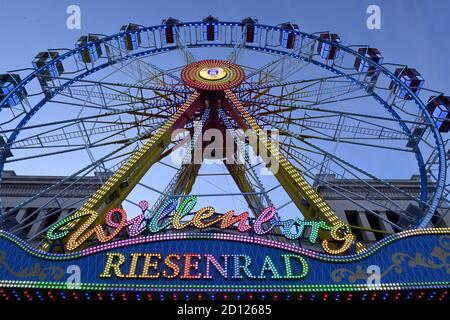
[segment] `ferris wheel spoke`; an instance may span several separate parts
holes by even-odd
[[[181,85],[182,83],[181,79],[176,75],[170,71],[159,67],[146,61],[142,58],[138,58],[139,63],[143,66],[143,68],[146,72],[147,76],[142,81],[146,83],[154,83],[157,85],[166,86]]]
[[[135,85],[118,84],[117,86],[112,85],[109,83],[97,82],[84,85],[79,85],[63,90],[59,95],[77,101],[84,102],[81,106],[92,107],[91,105],[95,105],[95,107],[105,109],[117,107],[130,104],[130,103],[139,104],[148,104],[154,102],[166,101],[173,102],[179,99],[186,98],[187,91],[180,89],[150,87]],[[120,89],[126,88],[126,90],[118,90]]]
[[[265,82],[276,81],[281,82],[291,76],[311,63],[311,60],[307,59],[299,59],[303,54],[304,49],[309,48],[314,42],[314,40],[307,40],[303,44],[284,55],[254,70],[247,75],[246,74],[245,80],[248,81],[253,78],[257,78],[258,84],[260,85]]]
[[[306,135],[305,132],[310,131],[317,133],[327,138],[356,140],[361,139],[397,140],[403,140],[408,141],[410,136],[399,130],[393,129],[389,127],[367,121],[363,121],[341,115],[323,116],[313,117],[315,116],[309,116],[301,118],[295,118],[293,117],[287,118],[274,114],[274,115],[263,118],[280,125],[287,124],[293,127],[298,127],[301,133]],[[355,120],[356,123],[346,124],[346,119]],[[341,133],[348,133],[352,135],[342,137]],[[323,120],[318,122],[316,119]]]
[[[394,141],[409,141],[407,136],[397,131],[386,129],[367,128],[355,126],[348,126],[339,123],[335,124],[328,122],[321,122],[305,120],[303,123],[289,122],[289,126],[299,126],[302,133],[295,133],[290,128],[286,126],[287,121],[283,120],[276,120],[264,117],[260,117],[256,116],[255,118],[279,130],[280,134],[298,139],[301,141],[310,140],[318,140],[355,145],[363,147],[377,148],[412,153],[416,152],[413,149],[394,147],[390,145],[382,144],[381,141],[388,143]],[[352,136],[343,136],[342,132],[347,132],[352,133]],[[313,135],[304,131],[310,131],[317,135]],[[327,129],[331,132],[328,134],[324,132]],[[376,143],[368,143],[368,141],[376,141]]]
[[[156,86],[150,83],[152,82],[136,83],[116,82],[112,82],[104,80],[100,80],[96,81],[95,80],[79,79],[75,85],[70,88],[79,86],[79,84],[86,84],[86,86],[90,85],[99,89],[96,91],[101,92],[103,88],[121,88],[141,90],[156,91],[175,93],[191,94],[194,91],[182,85],[178,84],[170,84]],[[64,80],[73,80],[70,78],[63,77],[55,77],[55,79]],[[57,88],[55,87],[47,87],[50,88]],[[119,93],[122,91],[118,91]],[[107,98],[107,96],[104,97]]]
[[[77,131],[63,131],[70,126],[61,127],[62,133],[60,134],[45,135],[43,134],[34,136],[16,141],[10,146],[9,150],[28,150],[33,149],[44,150],[47,148],[59,148],[64,150],[40,154],[28,157],[16,158],[10,161],[6,160],[4,163],[27,160],[60,154],[73,152],[82,150],[87,147],[92,149],[95,148],[121,144],[126,144],[133,138],[126,138],[126,133],[132,129],[141,128],[138,132],[143,129],[151,130],[151,128],[157,128],[162,125],[165,121],[155,121],[154,118],[145,118],[138,122],[134,123],[120,123],[114,122],[114,124],[105,126],[88,128],[85,125],[79,126]],[[147,139],[152,131],[147,131],[147,136],[141,136],[138,140]],[[96,135],[102,135],[102,137],[95,141],[92,141],[92,137]],[[68,144],[59,145],[55,145],[55,142],[66,141]],[[109,140],[118,136],[123,134],[123,139]],[[79,139],[87,137],[88,144]],[[78,140],[78,143],[71,143],[70,140]],[[57,130],[54,129],[49,132],[53,133]],[[108,132],[110,134],[105,136]],[[95,121],[93,124],[97,124]]]
[[[403,152],[410,153],[415,153],[414,150],[404,148],[396,147],[392,147],[385,145],[379,144],[375,144],[359,142],[355,140],[339,138],[329,138],[317,136],[308,135],[303,137],[302,141],[309,140],[320,140],[332,142],[337,142],[345,144],[355,145],[363,147],[374,148],[388,150]],[[380,141],[380,139],[375,138],[371,138],[371,140],[375,140]],[[364,140],[368,140],[366,137]],[[390,139],[384,139],[387,140],[392,140]]]
[[[85,167],[86,172],[79,171],[73,175],[68,180],[64,179],[56,184],[63,183],[65,187],[56,194],[48,199],[40,207],[29,213],[24,223],[23,221],[11,231],[19,232],[30,226],[31,224],[43,221],[53,216],[57,215],[59,216],[65,212],[65,216],[71,214],[74,209],[66,209],[69,208],[78,208],[88,197],[82,197],[76,200],[71,200],[71,196],[73,192],[81,191],[85,187],[85,185],[77,183],[88,176],[88,174],[95,172],[100,174],[95,177],[104,183],[105,179],[102,174],[110,174],[114,170],[106,168],[106,163],[120,158],[127,157],[133,153],[133,151],[118,155],[111,153],[100,161],[95,166]],[[29,241],[39,238],[42,235],[52,226],[48,225],[32,236]],[[5,214],[5,216],[13,213],[19,209],[15,207]],[[39,217],[28,223],[30,217],[39,214]],[[136,203],[127,199],[125,201],[134,205],[139,206]],[[46,192],[56,188],[49,187]],[[46,214],[41,214],[43,210]],[[46,209],[51,207],[54,209]],[[32,201],[33,199],[27,200]]]
[[[110,196],[113,199],[101,210],[106,211],[110,208],[120,205],[120,204],[132,190],[146,172],[154,163],[158,161],[161,154],[170,137],[171,132],[175,123],[183,123],[187,120],[182,115],[192,115],[199,106],[198,98],[200,94],[196,92],[183,104],[171,118],[161,126],[156,134],[151,137],[149,141],[144,145],[128,159],[126,163],[121,166],[95,194],[91,196],[87,202],[83,204],[81,209],[98,210]],[[126,180],[126,186],[122,183]]]
[[[237,94],[244,93],[253,92],[266,89],[278,89],[289,93],[289,90],[293,90],[292,94],[298,92],[300,92],[315,85],[323,86],[324,83],[343,82],[351,82],[357,84],[355,81],[351,81],[346,78],[346,76],[357,76],[362,74],[358,72],[359,73],[353,73],[346,75],[342,75],[322,76],[313,78],[303,79],[299,79],[287,81],[277,82],[276,81],[263,84],[253,83],[249,83],[246,85],[242,85],[234,90],[232,91]]]
[[[246,83],[251,83],[250,80],[256,78],[256,86],[262,86],[273,82],[277,82],[279,83],[284,81],[309,65],[309,63],[301,60],[297,60],[294,62],[286,58],[282,58],[274,61],[251,73],[245,79]]]
[[[151,134],[150,128],[157,128],[163,124],[163,121],[158,122],[151,118],[146,118],[137,123],[120,124],[116,122],[112,125],[88,128],[85,125],[79,126],[77,131],[63,131],[70,126],[61,127],[62,134],[54,134],[48,135],[42,134],[19,140],[14,142],[9,148],[11,152],[23,150],[33,150],[60,149],[57,151],[37,154],[30,156],[21,158],[17,157],[10,160],[5,160],[4,163],[23,161],[55,155],[65,154],[82,150],[86,148],[95,148],[123,144],[127,144],[132,138],[126,138],[126,132],[132,129],[140,128],[138,131],[138,135],[141,130],[148,128]],[[94,135],[102,135],[97,141],[91,141]],[[111,140],[119,135],[123,135],[122,139]],[[139,140],[148,139],[148,136],[142,136]],[[66,144],[55,144],[62,141],[68,142]],[[88,140],[80,141],[81,138],[86,138]],[[48,131],[53,133],[58,130],[54,130]],[[77,140],[71,143],[70,140]],[[110,134],[105,136],[108,132]]]
[[[356,204],[361,200],[370,202],[380,208],[387,210],[395,211],[404,214],[404,209],[399,206],[395,200],[388,197],[386,192],[380,192],[373,184],[368,183],[366,179],[362,178],[347,168],[338,164],[343,173],[340,173],[332,169],[329,163],[330,159],[324,158],[319,161],[307,156],[304,152],[300,152],[296,150],[290,145],[281,144],[280,148],[288,155],[288,158],[293,160],[303,168],[301,172],[317,183],[325,184],[335,191],[339,191],[339,194],[350,200]],[[408,195],[412,201],[418,201],[413,195]],[[397,188],[391,191],[398,192]],[[325,178],[330,176],[334,178]],[[379,216],[374,211],[373,213]]]
[[[276,81],[278,80],[276,78],[271,76],[270,72],[268,70],[272,68],[276,67],[276,65],[280,63],[281,59],[280,57],[280,59],[276,59],[258,68],[247,74],[244,80],[244,81],[249,82],[251,78],[256,78],[258,79],[251,82],[255,82],[259,85]]]
[[[106,110],[111,111],[117,110],[121,107],[129,107],[131,103],[124,102],[120,103],[110,104],[106,106],[95,102],[91,103],[87,103],[86,100],[79,98],[74,95],[61,94],[60,97],[62,99],[58,99],[53,98],[47,102],[49,103],[63,106],[64,105],[68,107],[74,107],[93,110],[102,111]]]
[[[59,145],[61,146],[46,146],[46,148],[64,148],[64,150],[60,150],[52,152],[42,153],[35,155],[24,157],[20,157],[22,158],[17,157],[13,159],[3,161],[4,164],[12,163],[17,162],[23,162],[27,160],[32,160],[52,156],[71,153],[71,152],[75,152],[84,150],[87,148],[92,149],[119,144],[125,144],[132,139],[122,139],[108,142],[100,143],[80,144],[71,146],[71,148],[67,148],[67,146]],[[36,149],[40,150],[42,147],[36,147],[32,148],[28,147],[26,148],[20,148],[20,150],[29,150]],[[18,148],[14,150],[19,150]]]
[[[390,183],[373,175],[362,169],[356,166],[336,155],[327,151],[320,147],[315,144],[309,142],[296,133],[290,132],[290,136],[294,137],[296,136],[298,140],[320,153],[325,157],[331,160],[336,164],[340,165],[343,169],[347,168],[347,171],[352,170],[361,174],[368,178],[373,179],[394,190],[401,193],[409,199],[417,202],[421,202],[416,196],[412,195]],[[424,202],[420,204],[426,205]]]
[[[153,95],[151,96],[147,95],[148,89],[144,86],[138,87],[137,90],[131,90],[136,88],[131,87],[133,86],[127,86],[123,85],[122,87],[127,87],[126,93],[112,86],[108,85],[107,86],[103,85],[108,89],[113,92],[113,95],[116,94],[122,95],[123,94],[129,98],[130,102],[137,103],[141,101],[145,101],[149,99],[165,100],[171,102],[175,99],[181,97],[186,99],[187,94],[191,94],[193,91],[182,91],[182,89],[177,90],[172,88],[171,90],[162,88],[163,90],[151,89]]]
[[[119,67],[112,65],[115,70],[121,72],[135,81],[139,82],[146,81],[151,81],[158,85],[167,85],[169,79],[174,83],[181,83],[181,79],[179,77],[172,74],[146,61],[142,58],[138,57],[131,57],[130,59],[124,60],[120,60],[119,65],[121,66]],[[122,57],[124,56],[128,56],[128,52],[120,47],[116,44],[112,42],[104,43],[113,55]]]
[[[76,118],[68,120],[29,126],[22,128],[22,132],[26,132],[27,129],[49,129],[37,134],[34,133],[30,136],[16,140],[12,143],[4,144],[1,149],[16,150],[38,148],[54,148],[58,147],[65,148],[76,148],[69,150],[61,150],[60,154],[78,150],[77,145],[70,142],[72,140],[80,140],[80,138],[86,138],[90,139],[92,135],[104,135],[112,131],[111,136],[122,134],[132,129],[137,129],[139,131],[148,127],[157,125],[161,125],[168,116],[164,115],[160,112],[152,114],[138,112],[134,115],[142,117],[133,121],[124,121],[120,119],[120,114],[117,113],[111,114],[119,117],[114,119],[101,120],[101,115],[82,118]],[[97,147],[95,143],[84,143],[88,146]],[[54,144],[62,141],[64,141],[68,144],[60,145]],[[45,155],[59,154],[56,151]],[[26,160],[23,158],[17,158],[14,160]]]
[[[170,99],[165,95],[150,97],[150,100],[144,97],[143,90],[139,89],[141,96],[137,98],[135,93],[130,94],[131,90],[128,86],[126,91],[120,91],[115,87],[111,89],[111,83],[101,85],[104,78],[102,80],[93,84],[89,82],[90,88],[87,84],[84,93],[85,97],[84,101],[73,96],[71,91],[71,98],[83,102],[78,105],[80,108],[79,117],[85,108],[92,108],[88,101],[92,104],[97,104],[100,116],[105,110],[115,110],[111,104],[111,100],[117,100],[117,97],[122,97],[118,100],[124,100],[134,106],[137,104],[146,106],[146,109],[152,109],[152,107],[156,108],[160,112],[164,110],[158,105],[158,100],[162,98],[173,103],[176,99]],[[69,89],[77,91],[74,93],[83,94],[83,91],[80,90],[80,85],[78,84]],[[133,110],[129,113],[134,116],[137,121],[137,116],[142,116],[146,113],[138,113]],[[98,99],[97,103],[90,98],[94,95]],[[73,106],[78,104],[67,102],[68,104]],[[106,98],[105,94],[108,94],[107,89],[110,93]],[[85,141],[86,145],[89,145],[88,141]],[[151,100],[157,99],[156,103]],[[64,103],[67,101],[60,101],[60,103]],[[93,157],[90,152],[88,156]],[[81,138],[85,139],[85,135]],[[93,94],[97,92],[97,95]],[[119,104],[115,104],[116,107]],[[76,125],[79,125],[78,121]]]
[[[138,97],[133,95],[125,94],[116,95],[116,97],[108,101],[103,100],[94,101],[94,97],[90,95],[88,91],[84,91],[77,89],[69,94],[61,94],[61,96],[71,100],[66,101],[58,100],[57,103],[65,104],[73,106],[77,106],[83,109],[88,108],[97,109],[102,111],[107,110],[115,110],[119,108],[124,106],[137,105],[147,106],[148,109],[154,104],[166,102],[170,102],[175,103],[176,100],[168,99],[166,95],[157,96],[151,97]],[[120,103],[110,103],[114,101],[123,101]],[[78,98],[80,97],[87,97],[84,99]],[[79,103],[74,103],[73,101],[79,101]]]
[[[188,46],[188,44],[185,40],[185,33],[183,33],[187,30],[185,28],[181,28],[175,27],[176,29],[176,34],[178,35],[176,38],[176,42],[178,50],[180,51],[187,65],[188,64],[193,62],[196,61],[196,60],[194,56]]]
[[[239,96],[241,100],[251,102],[256,100],[264,103],[273,105],[287,102],[292,105],[294,103],[306,103],[318,105],[328,103],[332,100],[335,101],[342,101],[370,96],[371,94],[357,95],[366,90],[360,86],[350,83],[341,83],[335,82],[329,86],[325,86],[320,82],[316,82],[302,88],[278,88],[277,92],[270,93],[270,88],[263,89],[255,92],[249,91],[240,94]]]
[[[242,123],[241,128],[253,130],[263,142],[261,146],[255,145],[254,139],[248,139],[254,149],[262,147],[269,151],[270,155],[264,160],[267,164],[272,161],[278,164],[279,168],[273,171],[274,175],[283,187],[295,204],[306,218],[314,219],[314,210],[317,210],[315,215],[321,214],[325,220],[329,222],[333,226],[340,223],[334,211],[323,199],[323,198],[314,191],[311,186],[300,174],[293,170],[292,165],[279,151],[254,119],[234,94],[228,89],[224,91],[231,104],[226,104],[227,110],[237,123]],[[305,199],[311,205],[305,206],[301,199]],[[298,186],[293,189],[292,186]]]
[[[40,136],[32,132],[34,130],[40,129],[43,130],[47,130],[40,133],[41,134],[46,134],[51,132],[55,133],[55,130],[62,130],[71,126],[82,123],[101,123],[103,118],[118,116],[122,114],[126,114],[143,111],[147,109],[147,107],[142,107],[138,108],[130,108],[102,114],[89,116],[72,118],[68,119],[25,126],[20,129],[22,133],[24,133],[31,129],[32,135],[31,136],[18,140],[19,145],[28,145],[29,142],[32,145],[40,141],[34,140]],[[156,119],[160,118],[163,120],[168,117],[164,114],[169,109],[164,109],[155,113],[147,113],[140,114],[150,118],[154,117]],[[16,127],[11,129],[7,129],[0,131],[0,134],[6,134],[16,132]],[[113,126],[117,125],[117,120],[102,121],[105,123],[111,123]],[[158,106],[165,106],[165,108],[172,108],[176,105],[168,104],[162,104]],[[5,148],[11,146],[14,142],[8,143],[3,146]],[[61,132],[62,135],[67,135],[67,133]],[[101,129],[97,130],[101,132]]]
[[[237,185],[241,192],[248,194],[249,193],[254,193],[254,195],[248,195],[244,197],[255,217],[257,217],[265,208],[273,205],[271,200],[262,183],[257,173],[251,165],[249,158],[249,153],[243,142],[243,137],[241,137],[233,130],[238,124],[232,124],[224,109],[220,108],[218,110],[219,117],[231,134],[238,148],[239,152],[244,158],[243,164],[240,164],[237,158],[234,164],[228,164],[226,160],[223,161],[228,171]],[[258,195],[255,190],[260,190]]]
[[[272,116],[276,116],[283,117],[283,113],[291,113],[297,111],[311,112],[316,113],[334,115],[338,117],[342,116],[366,123],[371,123],[378,124],[374,121],[389,122],[398,125],[398,120],[391,117],[387,117],[378,115],[374,115],[366,113],[350,112],[337,109],[330,109],[315,107],[326,103],[314,103],[302,105],[289,104],[285,103],[270,103],[262,99],[255,99],[257,100],[241,98],[241,101],[246,102],[247,106],[251,107],[255,107],[254,115],[259,117]],[[402,122],[411,126],[418,125],[423,125],[428,127],[432,124],[423,123],[422,121],[404,119]],[[367,94],[363,96],[354,97],[341,100],[327,101],[326,104],[370,97]],[[390,130],[394,130],[391,127]]]
[[[139,59],[139,61],[143,63],[143,68],[147,71],[148,75],[148,79],[157,83],[161,83],[161,85],[168,86],[182,83],[181,79],[177,76],[170,72],[145,61],[143,59]],[[171,84],[168,83],[167,78],[171,79]]]
[[[390,199],[386,199],[382,202],[378,200],[370,199],[369,196],[371,193],[370,189],[366,194],[362,194],[361,190],[367,190],[363,187],[355,185],[355,191],[350,191],[347,185],[343,187],[337,184],[334,184],[328,180],[320,177],[314,176],[308,172],[304,174],[312,179],[313,179],[319,184],[329,189],[337,194],[343,198],[349,201],[362,210],[375,216],[386,223],[399,230],[404,230],[404,228],[395,223],[388,219],[383,215],[376,211],[368,208],[360,202],[361,200],[365,201],[374,205],[381,210],[385,210],[392,211],[396,207],[402,210],[402,208],[396,206],[394,201]],[[371,231],[380,232],[386,232],[382,230],[371,229]],[[374,190],[373,194],[379,193],[378,190]],[[401,210],[400,212],[401,215],[405,215]]]
[[[238,59],[239,55],[246,44],[246,39],[245,35],[247,32],[247,26],[244,26],[238,36],[239,41],[236,41],[232,51],[228,54],[227,60],[235,64]]]
[[[104,171],[105,163],[121,158],[126,157],[128,158],[130,155],[134,154],[135,150],[130,152],[130,151],[125,150],[130,146],[143,137],[153,131],[161,127],[161,125],[154,128],[147,130],[141,134],[132,139],[127,143],[117,148],[110,152],[93,162],[85,166],[71,175],[63,177],[60,181],[42,190],[13,208],[3,214],[6,216],[13,213],[13,211],[17,210],[24,207],[44,194],[49,194],[53,190],[63,185],[68,183],[69,185],[62,190],[70,190],[71,185],[71,181],[82,178],[82,175],[86,175],[95,170],[100,170],[100,172]],[[120,155],[119,153],[123,151]],[[121,163],[123,163],[124,159]]]
[[[1,127],[9,124],[14,122],[27,114],[27,112],[23,111],[22,111],[18,113],[13,113],[12,111],[13,116],[7,120],[0,122],[0,133],[2,131]]]

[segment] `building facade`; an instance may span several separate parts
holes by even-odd
[[[411,227],[422,213],[416,202],[406,195],[411,195],[418,199],[420,191],[420,177],[415,175],[408,179],[388,179],[384,180],[389,186],[378,180],[360,180],[354,179],[337,180],[334,175],[328,175],[321,180],[331,182],[330,187],[324,184],[316,185],[317,190],[334,210],[339,218],[351,226],[354,233],[364,242],[376,242],[389,235]],[[431,221],[432,227],[448,227],[450,223],[448,201],[442,201],[440,207]],[[434,184],[430,181],[428,185],[428,195],[430,198],[434,191]],[[357,202],[350,201],[345,195],[349,195],[353,199],[357,199]],[[397,213],[403,209],[403,216]]]
[[[32,242],[38,241],[45,232],[48,226],[74,212],[92,194],[107,180],[108,175],[98,173],[93,176],[77,177],[38,176],[18,175],[13,171],[5,171],[0,192],[2,210],[6,215],[3,220],[5,228],[25,239]],[[395,226],[402,226],[407,229],[409,223],[414,220],[414,214],[419,214],[418,209],[413,203],[402,191],[415,196],[419,194],[419,179],[416,175],[410,179],[385,181],[394,186],[399,190],[387,186],[381,182],[373,180],[336,180],[334,175],[329,175],[321,179],[332,183],[333,188],[323,184],[314,186],[335,211],[340,219],[351,226],[353,231],[361,241],[368,243],[378,241],[391,234],[401,230]],[[443,205],[432,221],[433,227],[446,227],[450,225],[447,205]],[[386,196],[395,201],[396,208],[380,210],[381,205],[387,206]],[[411,214],[411,221],[403,218],[395,212],[399,207]],[[352,201],[345,197],[346,192],[359,201]],[[434,190],[431,181],[429,185],[430,195]],[[12,209],[20,205],[20,209]]]
[[[107,174],[97,174],[93,176],[77,177],[40,176],[18,175],[13,171],[4,171],[0,193],[2,213],[6,214],[3,218],[3,223],[6,229],[11,231],[24,239],[31,241],[38,241],[40,237],[45,231],[48,226],[61,219],[73,212],[82,205],[87,198],[99,188],[107,179]],[[20,206],[20,209],[13,209]]]

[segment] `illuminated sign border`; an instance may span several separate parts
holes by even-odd
[[[306,227],[312,228],[308,238],[310,243],[316,243],[320,230],[330,230],[331,239],[342,243],[339,249],[331,248],[328,240],[322,240],[322,247],[326,253],[336,255],[344,253],[349,249],[357,238],[350,232],[350,227],[340,223],[330,226],[324,221],[305,221],[298,218],[286,220],[279,220],[276,216],[276,209],[272,206],[265,208],[258,216],[251,226],[249,222],[249,213],[245,211],[236,216],[235,210],[229,210],[223,215],[210,220],[215,215],[215,209],[210,205],[197,210],[190,221],[182,221],[183,217],[189,214],[195,207],[198,199],[194,196],[188,196],[178,205],[175,199],[166,201],[162,207],[152,215],[150,220],[145,227],[152,233],[157,233],[163,231],[172,223],[174,229],[181,230],[192,225],[199,229],[204,229],[216,224],[220,224],[220,229],[226,229],[237,223],[237,231],[245,232],[253,228],[257,235],[264,235],[274,228],[279,227],[282,235],[288,239],[295,240],[303,234]],[[137,237],[144,231],[142,227],[145,217],[144,213],[148,206],[148,202],[143,200],[138,203],[143,213],[129,220],[124,209],[120,208],[114,208],[108,211],[105,218],[107,226],[115,230],[106,235],[103,225],[98,223],[99,214],[94,209],[81,209],[75,213],[51,225],[46,234],[49,240],[56,240],[68,237],[66,247],[67,251],[74,251],[94,235],[100,243],[108,243],[118,235],[124,228],[129,227],[129,234],[131,238]],[[72,233],[65,229],[58,230],[67,225],[77,226]],[[118,222],[113,221],[112,214],[121,214]],[[299,228],[294,235],[290,230],[295,223]],[[171,212],[175,212],[173,216],[169,216]],[[342,235],[341,230],[347,231]],[[79,219],[86,219],[80,223]]]
[[[362,253],[345,256],[332,256],[301,248],[291,244],[282,243],[271,240],[232,234],[216,233],[205,234],[191,233],[162,234],[123,240],[101,245],[74,253],[62,254],[46,253],[34,248],[15,236],[4,231],[0,231],[0,237],[8,240],[35,257],[47,260],[60,261],[73,260],[102,252],[109,252],[114,249],[140,244],[168,241],[191,240],[199,240],[203,239],[214,240],[220,240],[261,245],[284,250],[288,253],[294,253],[324,262],[335,263],[360,261],[378,252],[387,245],[396,241],[406,238],[423,235],[450,235],[450,228],[437,228],[435,229],[421,229],[401,232],[384,239]],[[80,283],[80,290],[120,290],[143,291],[216,291],[239,292],[249,291],[262,292],[288,292],[303,291],[307,292],[320,291],[354,291],[377,290],[414,289],[441,288],[450,287],[450,278],[449,281],[423,282],[383,283],[378,285],[362,284],[304,284],[254,285],[250,284],[234,285],[180,284],[152,284],[84,283]],[[0,287],[64,289],[70,289],[65,282],[0,280]]]

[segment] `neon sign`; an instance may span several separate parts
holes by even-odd
[[[222,230],[237,224],[237,231],[242,232],[247,232],[253,229],[256,234],[263,235],[275,229],[281,235],[290,240],[294,240],[304,235],[307,228],[311,231],[308,238],[310,243],[317,243],[318,235],[321,230],[329,231],[332,239],[341,245],[337,248],[332,248],[328,240],[322,240],[322,246],[325,252],[332,254],[340,254],[347,251],[355,240],[355,236],[350,233],[347,226],[340,224],[332,227],[323,221],[305,221],[298,218],[286,220],[280,220],[276,218],[276,209],[271,206],[263,210],[253,223],[249,218],[249,212],[243,212],[237,215],[231,210],[222,215],[217,215],[214,208],[210,206],[203,207],[195,212],[191,220],[185,222],[184,218],[193,211],[197,201],[196,196],[188,196],[177,206],[178,202],[174,199],[169,200],[149,219],[148,224],[144,225],[144,213],[148,206],[147,202],[142,200],[139,204],[143,213],[128,221],[126,211],[121,208],[114,208],[107,212],[105,221],[108,228],[113,231],[106,232],[104,226],[98,223],[99,214],[95,210],[81,209],[72,215],[52,225],[47,232],[48,239],[55,240],[68,237],[66,246],[67,250],[72,251],[84,244],[88,239],[95,235],[99,242],[104,243],[111,241],[123,230],[128,227],[130,237],[136,237],[142,234],[146,229],[152,233],[157,233],[170,227],[176,230],[180,230],[190,227],[204,229],[216,225]],[[71,233],[67,230],[67,226],[75,224],[77,228]],[[118,221],[114,221],[113,215],[119,215]]]
[[[126,263],[126,257],[123,253],[115,252],[108,252],[105,267],[99,278],[148,279],[172,279],[177,278],[186,280],[205,279],[213,279],[213,271],[217,272],[223,279],[241,279],[245,277],[249,279],[265,279],[268,277],[272,279],[301,279],[307,276],[309,268],[306,260],[302,256],[293,254],[282,254],[281,258],[283,262],[283,270],[278,269],[270,255],[264,257],[263,262],[256,273],[252,269],[252,263],[254,263],[249,255],[241,254],[223,254],[218,258],[211,254],[188,253],[184,254],[169,253],[164,257],[159,253],[136,253],[134,252],[129,255],[129,263]],[[129,268],[124,268],[127,264]]]
[[[4,230],[0,230],[0,288],[75,289],[67,283],[71,274],[63,271],[76,264],[81,271],[77,290],[99,290],[147,292],[208,292],[212,293],[245,292],[318,292],[376,290],[448,289],[450,282],[448,274],[448,257],[450,253],[450,228],[422,229],[405,231],[385,238],[363,252],[351,255],[333,256],[323,254],[288,243],[240,234],[199,232],[163,233],[120,240],[70,253],[56,253],[43,252]],[[371,283],[371,269],[374,265],[383,270],[380,276],[381,284]]]

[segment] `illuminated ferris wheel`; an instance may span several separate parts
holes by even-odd
[[[403,65],[386,63],[379,50],[369,46],[343,44],[339,35],[330,32],[304,33],[296,24],[284,23],[277,26],[263,25],[248,17],[240,22],[223,22],[210,16],[199,22],[184,22],[171,18],[164,20],[161,25],[146,27],[130,23],[111,36],[92,34],[81,37],[73,49],[51,49],[39,53],[34,59],[32,73],[27,69],[11,71],[1,76],[0,133],[1,160],[0,178],[7,169],[61,178],[41,191],[23,198],[20,204],[1,207],[4,228],[43,249],[53,251],[78,249],[78,245],[69,246],[63,238],[48,239],[49,231],[57,221],[71,221],[62,230],[70,230],[86,222],[83,212],[96,212],[96,222],[103,223],[111,218],[106,214],[115,208],[124,208],[131,217],[133,212],[144,214],[138,229],[169,207],[188,203],[194,199],[197,208],[214,206],[216,213],[223,217],[231,210],[248,213],[248,220],[252,222],[272,207],[278,222],[293,219],[294,223],[283,230],[283,223],[273,224],[271,231],[256,232],[272,239],[289,233],[288,241],[303,243],[307,235],[294,235],[302,221],[324,221],[327,226],[317,236],[324,239],[351,236],[353,247],[345,250],[363,250],[361,240],[352,235],[360,228],[344,218],[339,202],[328,201],[321,190],[331,191],[387,225],[395,232],[428,227],[437,211],[448,208],[447,156],[448,142],[440,135],[450,130],[450,97],[424,88],[424,79],[416,69]],[[77,181],[86,177],[95,177],[101,186],[87,197],[73,199],[80,186]],[[403,177],[418,176],[419,193],[400,188],[389,180]],[[29,237],[23,232],[37,221],[45,221],[46,227]],[[19,221],[14,217],[20,209],[32,206],[27,218]],[[181,228],[175,223],[168,225],[166,232],[175,232]],[[207,225],[201,232],[215,232],[213,223]],[[45,196],[46,202],[33,206],[34,201]],[[398,205],[398,193],[408,205]],[[372,227],[371,231],[385,235],[385,231]],[[187,218],[193,213],[188,210],[183,217]],[[380,212],[391,212],[390,218]],[[327,252],[334,253],[331,245]]]

